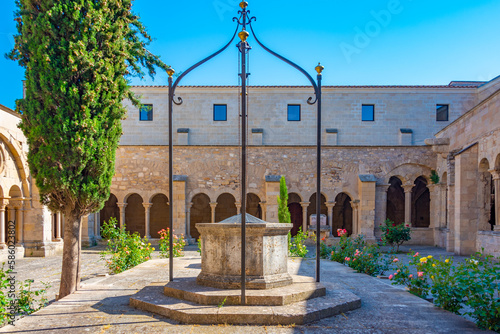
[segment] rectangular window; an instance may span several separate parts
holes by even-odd
[[[145,104],[141,106],[139,118],[140,121],[152,121],[153,119],[153,105],[151,104]]]
[[[362,121],[374,121],[374,105],[362,105]]]
[[[449,105],[437,104],[436,107],[436,121],[448,121],[449,119]]]
[[[214,104],[213,111],[213,120],[216,121],[227,121],[227,105],[218,104]]]
[[[290,104],[288,105],[287,114],[287,120],[290,121],[300,121],[301,119],[301,105],[294,105]]]

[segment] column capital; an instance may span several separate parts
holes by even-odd
[[[351,208],[356,209],[359,207],[360,201],[358,200],[354,200],[350,202],[351,206]]]
[[[489,174],[490,172],[493,178],[493,180],[499,180],[500,178],[500,170],[499,170],[491,169],[493,170],[488,170]]]
[[[193,202],[188,202],[187,204],[186,202],[186,207],[188,210],[192,208],[193,204]]]
[[[153,203],[144,203],[142,204],[145,209],[148,210],[151,208],[152,204]]]
[[[237,207],[241,207],[241,202],[237,201],[235,201],[235,206]]]
[[[402,189],[403,188],[405,193],[411,193],[412,190],[415,185],[413,184],[404,184],[406,185],[402,185]]]
[[[216,202],[211,202],[209,203],[211,207],[211,208],[215,208],[216,207],[218,203]]]
[[[333,208],[336,204],[336,202],[326,202],[325,204],[328,209],[329,209]]]
[[[116,203],[119,208],[124,209],[127,205],[129,203],[122,203],[118,202]]]
[[[267,205],[267,201],[262,201],[258,203],[262,206],[266,206]]]
[[[310,202],[300,202],[300,204],[302,207],[306,207],[310,205]]]

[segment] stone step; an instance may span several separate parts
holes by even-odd
[[[292,276],[293,283],[287,286],[263,290],[246,290],[246,297],[247,305],[274,306],[281,306],[326,295],[326,288],[321,284],[315,282],[313,278],[304,276]],[[164,288],[164,293],[166,296],[192,302],[203,305],[241,305],[241,289],[221,289],[199,285],[194,277],[187,278],[179,278],[172,282],[167,283]]]
[[[178,322],[188,324],[227,324],[278,325],[304,324],[332,316],[361,307],[360,298],[339,286],[331,290],[327,290],[325,296],[281,306],[250,306],[224,305],[217,306],[213,305],[202,305],[169,297],[163,294],[164,283],[155,283],[144,288],[130,298],[130,306],[164,316]]]

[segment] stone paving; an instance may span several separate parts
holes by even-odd
[[[83,251],[82,267],[85,279],[79,291],[51,305],[28,317],[18,320],[15,326],[7,326],[0,329],[1,333],[250,333],[403,333],[488,333],[478,329],[472,322],[436,307],[432,304],[410,294],[402,289],[389,285],[387,281],[357,273],[347,267],[334,262],[323,260],[321,275],[323,284],[330,288],[339,283],[362,299],[362,305],[360,309],[305,325],[298,326],[237,326],[223,325],[213,326],[183,325],[160,316],[134,309],[129,306],[129,297],[152,282],[165,283],[168,279],[168,260],[158,259],[151,260],[123,273],[106,277],[94,277],[105,270],[98,260],[98,249],[94,248]],[[60,257],[31,259],[30,258],[18,260],[19,277],[30,277],[35,273],[37,278],[53,278],[53,285],[57,284],[58,277],[56,273],[60,272]],[[200,259],[195,246],[189,246],[185,257],[174,260],[174,276],[196,275],[200,270]],[[291,258],[289,262],[289,273],[314,277],[315,260]],[[422,254],[447,255],[443,250],[431,247],[412,247]]]

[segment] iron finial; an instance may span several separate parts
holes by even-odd
[[[243,9],[247,8],[248,4],[248,3],[247,1],[244,1],[240,2],[239,6]]]
[[[245,30],[242,30],[242,31],[238,33],[238,35],[242,42],[246,42],[247,38],[249,37],[249,33]]]
[[[175,72],[176,71],[172,68],[168,68],[170,69],[167,69],[167,73],[169,77],[172,77]]]
[[[317,70],[318,75],[321,75],[323,70],[324,70],[324,66],[322,66],[319,62],[318,64],[315,68],[316,72]]]

